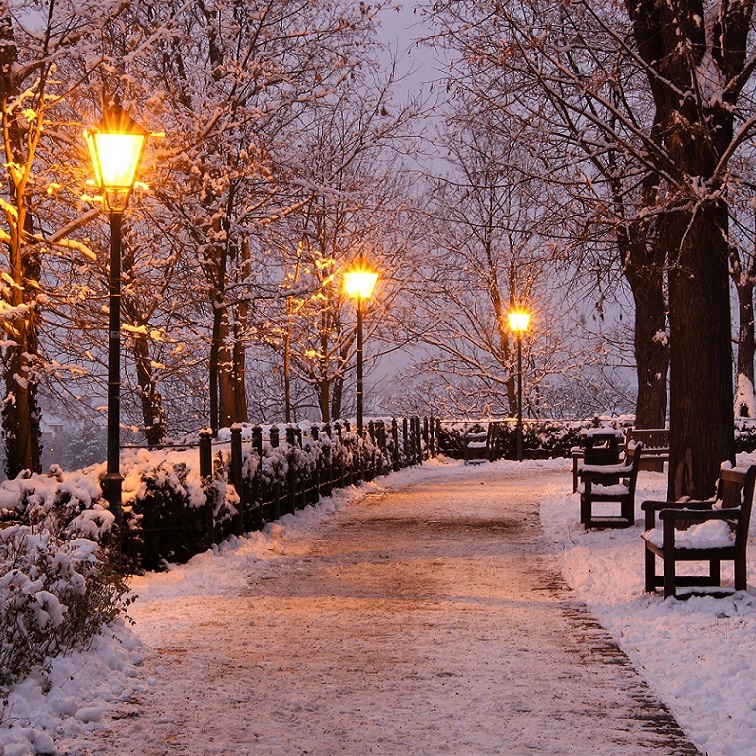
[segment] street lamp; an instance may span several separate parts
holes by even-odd
[[[115,518],[119,533],[122,523],[122,476],[120,472],[120,343],[121,268],[122,221],[134,185],[136,174],[148,133],[132,119],[119,103],[115,102],[104,108],[102,119],[95,126],[84,133],[94,170],[96,183],[109,214],[110,228],[109,315],[107,448],[107,471],[102,483],[103,493]]]
[[[527,329],[529,325],[531,314],[523,310],[513,310],[508,313],[509,324],[510,330],[516,334],[517,342],[517,370],[518,374],[517,407],[516,446],[516,459],[521,462],[523,458],[523,432],[522,409],[522,335]]]
[[[370,271],[361,266],[344,274],[344,286],[346,294],[350,297],[356,299],[357,321],[357,425],[358,433],[361,437],[363,433],[363,341],[362,326],[363,312],[362,301],[370,298],[378,278],[378,273]]]

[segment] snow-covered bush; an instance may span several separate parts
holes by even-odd
[[[619,416],[614,418],[596,417],[589,420],[575,421],[563,421],[550,419],[538,420],[525,420],[523,424],[523,445],[526,457],[548,457],[567,456],[572,447],[579,445],[582,431],[594,427],[609,427],[620,429],[632,426],[633,416]],[[438,439],[440,451],[446,455],[459,458],[463,456],[463,436],[468,433],[487,432],[488,421],[462,421],[451,423],[441,423],[440,431]],[[500,420],[499,435],[496,442],[496,458],[514,458],[516,451],[516,421],[512,419]]]
[[[65,537],[27,525],[15,524],[0,530],[0,697],[4,700],[11,685],[27,676],[35,666],[44,667],[47,660],[56,655],[85,647],[103,627],[125,612],[132,599],[123,577],[115,568],[109,552],[92,539],[80,537]],[[59,534],[66,530],[58,527]]]

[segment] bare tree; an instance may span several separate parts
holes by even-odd
[[[638,284],[653,279],[646,305],[657,310],[665,284],[669,293],[671,430],[670,496],[710,494],[722,460],[733,458],[732,381],[730,371],[729,310],[727,286],[728,235],[726,189],[730,160],[752,130],[753,121],[740,99],[751,76],[752,65],[747,43],[751,22],[752,5],[627,2],[625,17],[612,6],[586,0],[565,6],[533,2],[505,5],[435,3],[445,16],[454,43],[494,85],[490,100],[499,99],[508,116],[536,125],[551,145],[563,144],[568,159],[555,162],[553,152],[544,156],[565,188],[583,184],[594,194],[593,216],[603,200],[608,228],[625,228],[629,257],[622,258],[631,285],[635,280],[627,262],[638,266]],[[662,318],[655,325],[639,310],[645,324],[645,340],[665,348]],[[659,273],[662,250],[666,255],[666,281]],[[582,162],[576,161],[577,149],[583,154]]]

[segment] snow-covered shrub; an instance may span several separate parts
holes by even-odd
[[[47,660],[56,655],[85,647],[103,627],[124,613],[133,599],[120,572],[115,568],[109,552],[95,541],[83,537],[63,538],[47,530],[39,530],[28,525],[13,525],[0,530],[0,697],[4,698],[11,685],[27,676],[35,665],[44,667]]]
[[[231,497],[226,495],[227,483],[225,477],[217,473],[224,468],[224,458],[218,457],[215,464],[216,472],[212,481],[204,483],[200,498],[189,483],[195,472],[183,460],[173,464],[166,460],[153,467],[140,470],[140,483],[130,505],[133,524],[126,536],[127,550],[141,552],[141,567],[145,569],[161,569],[166,561],[185,562],[192,556],[210,547],[216,539],[214,530],[229,522],[234,513]]]
[[[523,424],[523,445],[526,457],[567,456],[571,448],[580,444],[581,432],[592,427],[608,427],[619,429],[632,426],[633,420],[632,416],[621,416],[613,418],[597,417],[584,421],[536,420],[526,419]],[[486,432],[488,428],[488,421],[469,421],[465,422],[442,423],[438,438],[439,450],[446,455],[458,458],[463,456],[463,436],[468,433]],[[496,458],[514,458],[516,451],[516,421],[512,419],[500,420],[499,435],[496,442]]]
[[[749,418],[735,418],[735,443],[737,452],[751,452],[756,450],[756,420]]]

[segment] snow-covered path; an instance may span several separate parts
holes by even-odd
[[[104,730],[69,745],[69,753],[156,754],[489,754],[579,754],[696,753],[606,633],[564,587],[541,532],[529,468],[487,466],[474,473],[450,466],[405,489],[375,491],[313,526],[304,537],[286,540],[283,557],[246,562],[241,580],[184,595],[146,598],[133,608],[137,634],[153,649],[142,668],[147,684],[132,703],[124,702]],[[564,477],[564,471],[542,470],[538,478]]]

